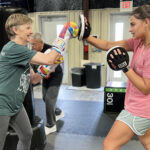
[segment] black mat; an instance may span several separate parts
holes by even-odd
[[[58,102],[58,106],[64,111],[65,115],[65,117],[57,122],[57,126],[58,130],[59,133],[78,134],[83,135],[98,136],[105,137],[110,129],[115,119],[116,115],[111,115],[103,113],[103,104],[102,102],[98,102],[80,101],[69,100],[63,101],[65,100],[59,100]],[[35,102],[35,109],[36,115],[41,116],[39,117],[43,118],[44,122],[46,122],[44,102],[40,99],[36,99]]]

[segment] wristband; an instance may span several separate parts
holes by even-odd
[[[130,66],[125,67],[127,68],[122,69],[124,73],[128,72],[130,68]]]
[[[64,51],[66,44],[65,40],[59,37],[57,38],[56,39],[53,43],[52,45],[54,45],[53,49],[60,53],[60,55],[62,51]]]

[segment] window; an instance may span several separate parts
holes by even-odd
[[[122,23],[116,23],[115,26],[115,41],[123,40],[123,32],[124,24]]]

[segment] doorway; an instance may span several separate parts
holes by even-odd
[[[42,16],[39,16],[39,31],[41,32],[44,42],[48,44],[52,45],[53,42],[59,34],[64,25],[67,21],[67,16],[60,16],[62,15],[58,16],[45,15],[47,16],[40,15]],[[68,83],[68,59],[67,46],[66,49],[64,53],[64,60],[65,60],[63,64],[62,62],[63,73],[64,71],[63,79],[63,83],[66,84]]]
[[[112,41],[116,41],[126,39],[131,37],[131,35],[129,31],[130,24],[129,20],[130,14],[128,13],[112,13],[114,14],[110,14],[110,28],[109,26],[110,36],[109,34],[110,39],[108,40]],[[115,71],[111,70],[109,66],[107,66],[107,82],[112,81],[118,81],[127,82],[127,78],[123,72],[121,71]],[[131,61],[132,53],[132,52],[128,52],[130,59]]]

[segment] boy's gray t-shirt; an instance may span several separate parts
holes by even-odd
[[[3,48],[0,55],[0,115],[4,115],[11,116],[15,114],[21,109],[23,105],[23,101],[26,94],[27,93],[30,82],[30,67],[29,62],[36,53],[36,51],[32,51],[27,48],[27,47],[20,45],[19,45],[12,41],[11,41],[7,43]]]

